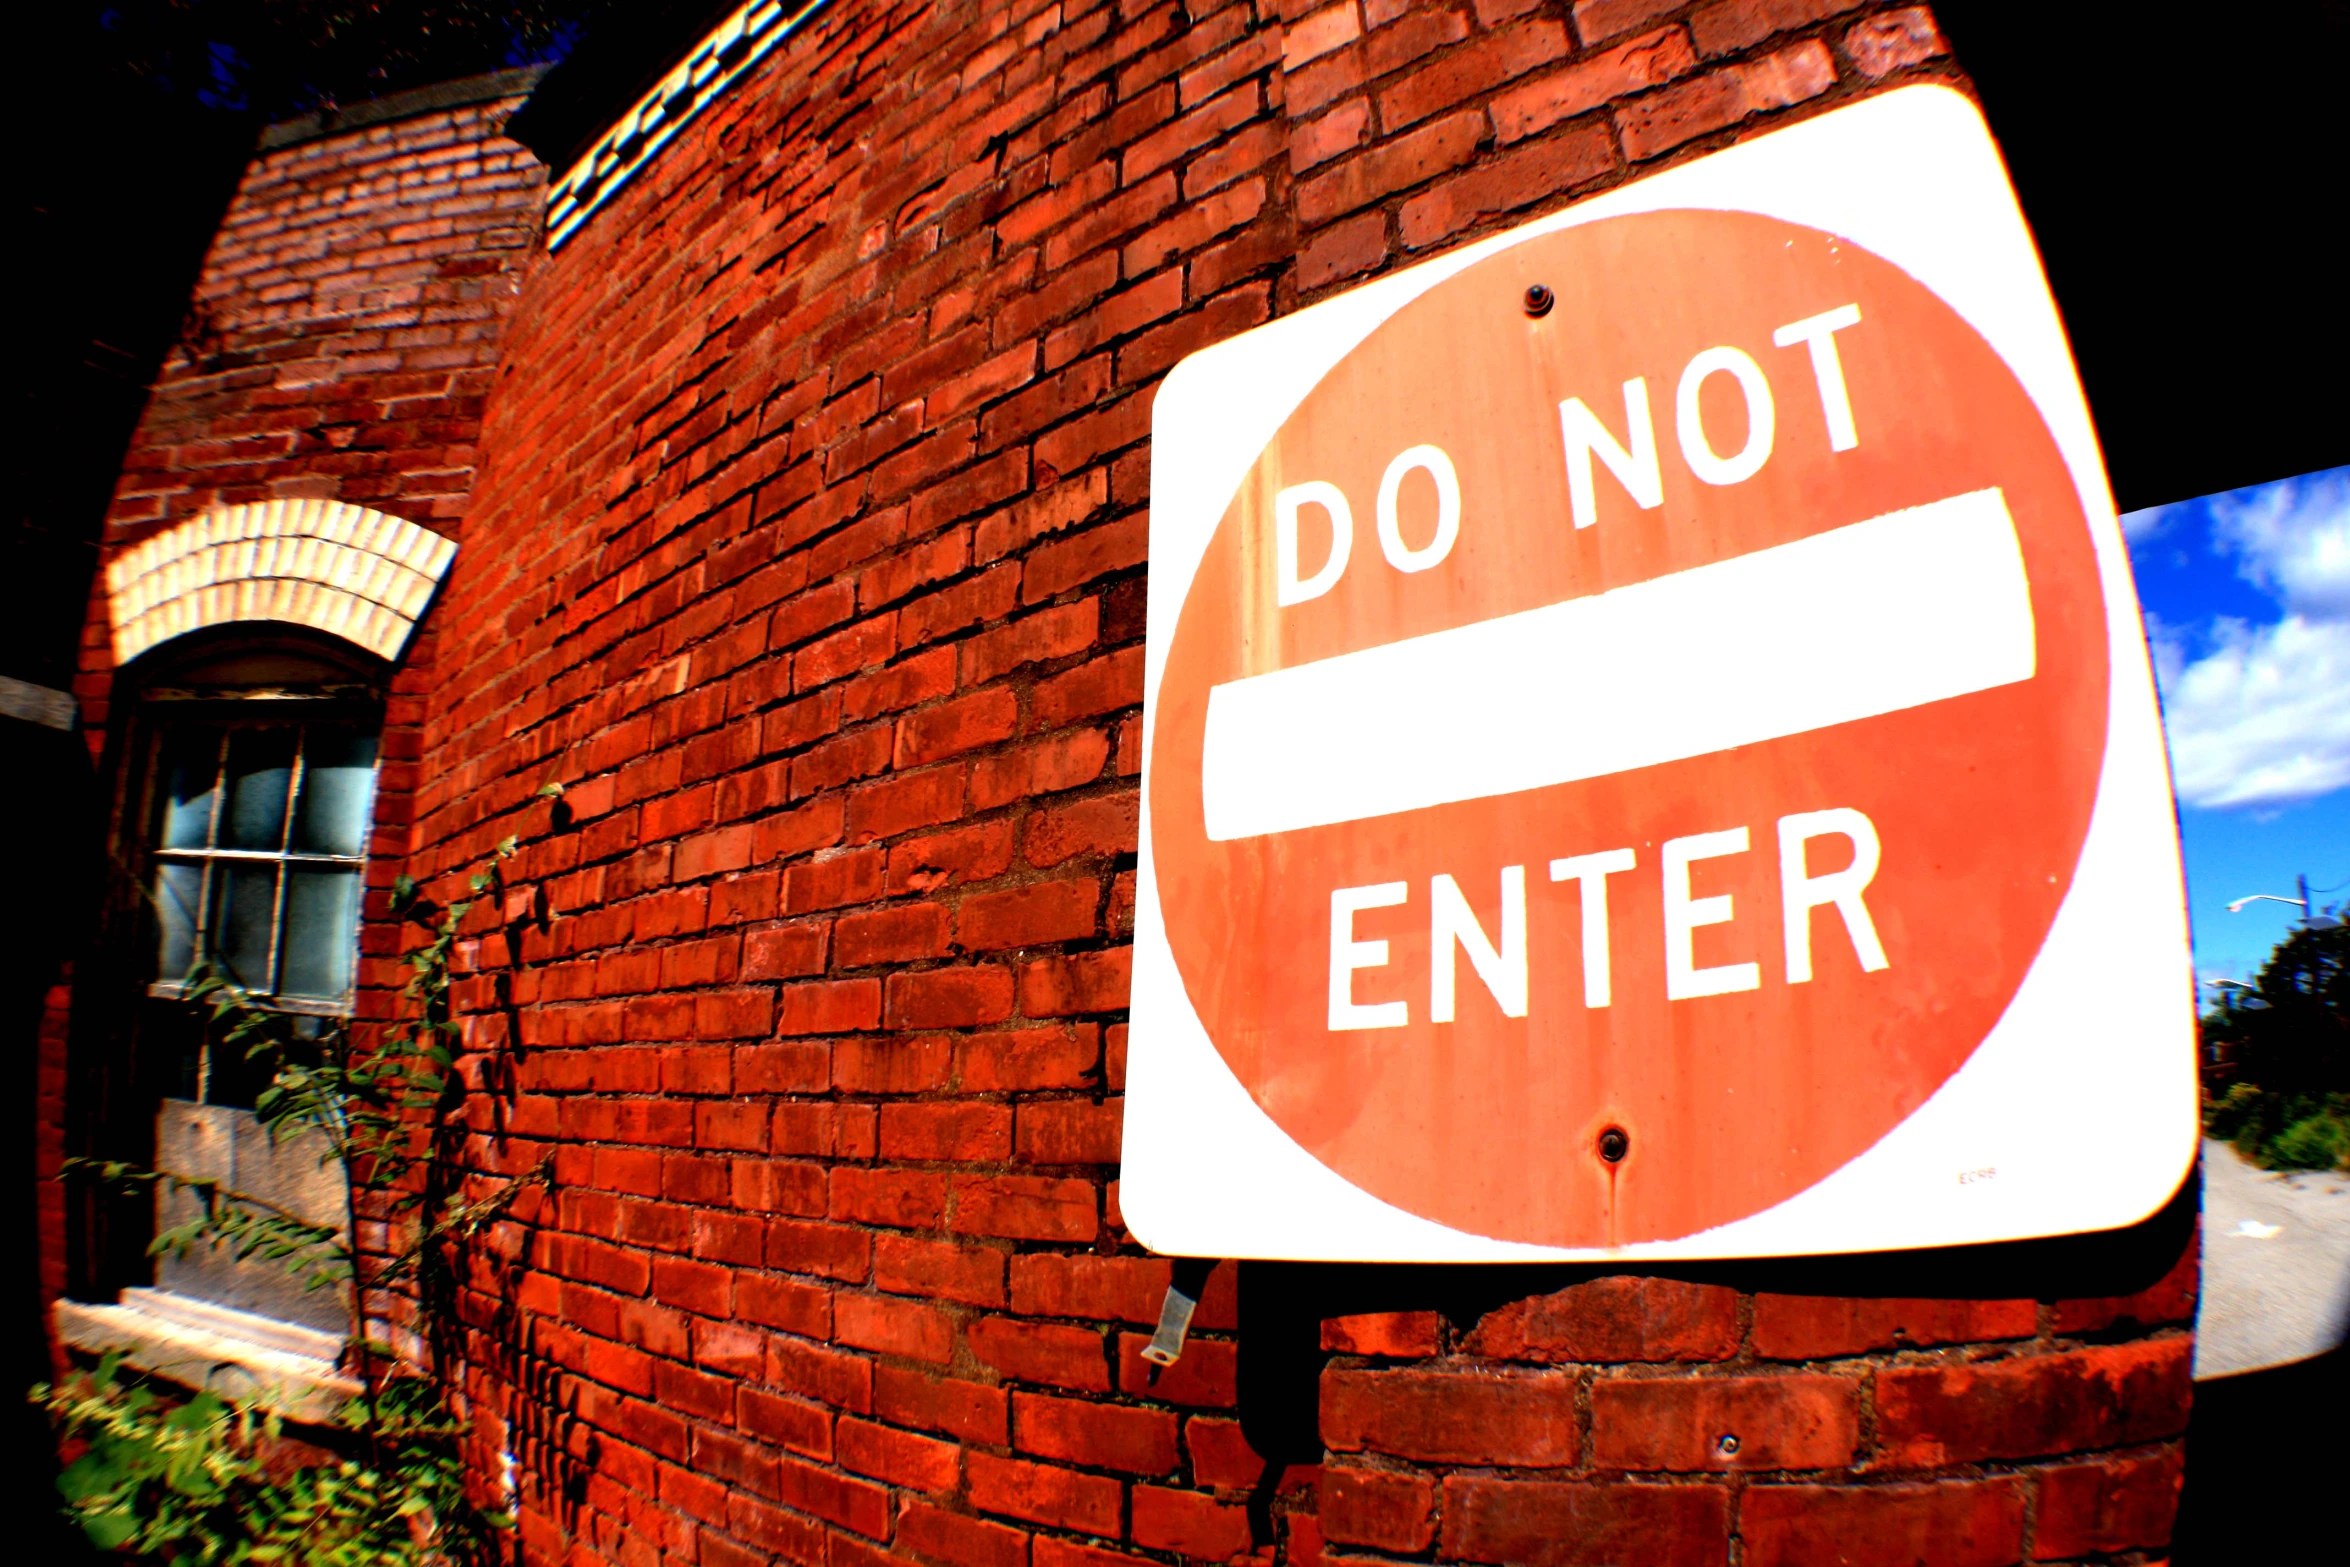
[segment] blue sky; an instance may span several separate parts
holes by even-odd
[[[2123,516],[2161,691],[2179,807],[2197,969],[2203,980],[2250,977],[2301,911],[2263,901],[2230,915],[2225,904],[2255,892],[2293,896],[2295,876],[2305,874],[2320,905],[2350,900],[2350,466]]]

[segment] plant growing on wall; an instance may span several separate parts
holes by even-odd
[[[469,1087],[457,1064],[462,1034],[451,1007],[452,966],[461,926],[482,898],[502,892],[502,865],[516,850],[510,836],[470,878],[468,898],[439,906],[405,876],[394,886],[393,915],[428,934],[407,956],[401,1019],[370,1034],[339,1025],[306,1039],[215,968],[201,969],[189,995],[220,1044],[270,1069],[254,1113],[274,1140],[311,1139],[343,1174],[346,1223],[321,1227],[265,1199],[214,1181],[114,1162],[75,1162],[107,1183],[192,1197],[193,1217],[160,1231],[149,1249],[158,1254],[211,1246],[277,1263],[307,1288],[344,1291],[352,1327],[344,1366],[359,1387],[340,1415],[339,1453],[290,1466],[278,1457],[284,1421],[265,1398],[169,1397],[108,1355],[93,1372],[34,1390],[69,1446],[82,1450],[59,1478],[67,1509],[97,1546],[184,1563],[290,1562],[429,1567],[487,1560],[507,1516],[479,1507],[467,1493],[459,1420],[436,1349],[452,1327],[447,1290],[428,1287],[531,1188],[548,1185],[548,1165],[468,1191],[454,1156]],[[431,1365],[404,1360],[378,1333],[400,1304],[415,1312]],[[379,1223],[394,1243],[377,1252],[362,1244],[363,1222]]]

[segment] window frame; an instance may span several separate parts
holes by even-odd
[[[208,701],[203,713],[145,714],[148,726],[146,766],[150,782],[145,855],[160,927],[163,866],[192,865],[200,871],[194,904],[187,916],[190,964],[212,957],[207,942],[218,905],[214,890],[217,868],[227,864],[268,865],[275,868],[266,974],[257,985],[244,975],[233,976],[255,1003],[283,1013],[348,1018],[353,1014],[357,992],[359,930],[377,781],[381,765],[381,720],[371,723],[338,698],[278,695]],[[293,871],[306,866],[349,873],[355,883],[347,986],[336,996],[284,992],[286,915]],[[360,732],[375,742],[359,829],[359,853],[344,855],[293,848],[310,762],[312,734],[331,729]],[[222,846],[222,819],[230,808],[230,763],[236,734],[289,727],[296,735],[275,850]],[[164,753],[175,733],[206,729],[216,734],[204,844],[174,847],[163,841],[171,787]],[[216,710],[264,700],[333,711],[295,711],[285,716]],[[147,994],[158,999],[185,999],[192,987],[160,973],[147,986]],[[163,966],[159,927],[156,967]]]

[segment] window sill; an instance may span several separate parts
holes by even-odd
[[[158,1289],[129,1288],[115,1306],[60,1300],[55,1307],[56,1330],[65,1344],[91,1352],[121,1351],[125,1363],[169,1380],[236,1399],[258,1401],[291,1422],[329,1424],[361,1387],[337,1368],[344,1341],[338,1336]]]

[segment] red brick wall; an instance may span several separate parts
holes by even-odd
[[[207,255],[181,344],[170,354],[133,438],[102,542],[105,558],[209,507],[282,497],[332,497],[399,515],[442,533],[458,534],[477,460],[480,422],[520,271],[536,243],[545,169],[495,132],[521,100],[503,80],[438,90],[442,99],[498,89],[507,93],[264,150],[253,159]],[[371,880],[380,899],[405,851],[423,692],[433,680],[432,621],[425,622],[396,673],[386,719]],[[90,750],[106,764],[114,670],[102,571],[89,604],[75,688]],[[52,1182],[42,1206],[44,1288],[53,1295],[67,1288],[67,1205]],[[43,1018],[43,1081],[65,1093],[71,1032],[62,989]],[[66,1151],[75,1108],[61,1098],[42,1102],[41,1156],[50,1174]],[[372,950],[394,952],[399,933],[378,924],[365,933]],[[89,1039],[78,1048],[85,1061],[100,1048]]]
[[[1151,389],[1184,353],[1419,255],[1898,80],[1959,77],[1923,9],[1827,0],[1272,4],[952,4],[835,0],[522,282],[486,419],[464,547],[433,617],[410,870],[456,876],[516,833],[508,907],[485,912],[463,955],[485,1169],[556,1159],[557,1195],[504,1234],[467,1295],[484,1476],[517,1466],[525,1560],[1101,1567],[1174,1557],[1680,1563],[2140,1558],[2168,1538],[2185,1412],[2194,1259],[2129,1245],[1676,1271],[1218,1268],[1185,1359],[1154,1381],[1137,1355],[1169,1274],[1120,1225],[1117,1178],[1133,870]],[[1250,1449],[1303,1425],[1307,1447],[1284,1472]]]
[[[106,557],[208,507],[284,497],[335,497],[455,534],[478,463],[478,431],[520,271],[536,240],[545,169],[495,130],[522,100],[507,95],[261,151],[248,168],[204,263],[181,341],[168,357],[127,455],[103,542]],[[94,746],[102,737],[111,668],[100,578],[77,689]]]

